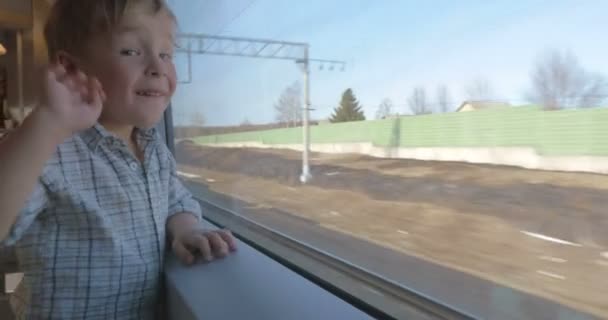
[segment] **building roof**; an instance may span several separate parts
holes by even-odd
[[[479,110],[499,108],[510,107],[511,105],[510,103],[502,101],[489,100],[475,101],[469,100],[465,100],[459,107],[456,111],[457,112],[461,111],[464,107],[469,106],[474,110]]]

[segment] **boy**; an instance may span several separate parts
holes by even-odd
[[[204,232],[199,227],[201,209],[177,179],[174,159],[152,127],[159,121],[175,90],[176,74],[172,58],[176,24],[175,18],[163,0],[56,0],[45,29],[51,63],[43,76],[39,105],[21,126],[0,143],[0,237],[2,245],[14,245],[24,278],[10,301],[18,319],[152,319],[158,302],[166,236],[170,240],[171,249],[186,264],[193,263],[194,257],[190,250],[198,250],[206,261],[223,256],[236,249],[234,239],[228,231]]]

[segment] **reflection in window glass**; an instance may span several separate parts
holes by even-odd
[[[306,1],[244,0],[226,2],[170,0],[180,22],[179,52],[175,58],[181,82],[172,104],[179,174],[191,182],[206,186],[203,197],[241,200],[238,212],[311,245],[341,257],[392,280],[484,318],[569,318],[578,313],[607,318],[608,274],[608,153],[607,46],[602,40],[608,24],[602,15],[608,8],[604,1],[573,2],[569,1]],[[302,163],[306,122],[310,130],[309,177]],[[307,121],[306,95],[310,98]]]

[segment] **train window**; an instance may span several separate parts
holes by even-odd
[[[206,206],[251,221],[386,280],[485,319],[542,318],[607,317],[608,273],[608,175],[608,67],[604,37],[608,4],[602,1],[368,1],[289,1],[267,0],[203,1],[170,0],[180,27],[174,58],[180,82],[172,103],[173,133],[179,173]]]

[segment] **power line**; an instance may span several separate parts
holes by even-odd
[[[248,10],[258,1],[256,0],[251,0],[248,4],[247,6],[246,6],[230,20],[217,32],[214,35],[218,36],[222,34],[228,27],[238,19]]]
[[[225,32],[228,27],[237,20],[248,10],[258,1],[256,0],[251,0],[248,4],[223,26],[215,33],[212,34],[212,36],[219,36],[224,32]],[[217,40],[212,40],[208,45],[210,46]]]
[[[250,2],[226,23],[221,27],[219,29],[217,32],[211,34],[210,37],[217,37],[223,33],[224,32],[225,32],[228,27],[237,20],[248,10],[258,1],[256,0],[251,0]],[[211,41],[207,44],[210,46],[218,40],[216,39],[211,39]],[[189,80],[189,81],[188,81],[184,83],[189,83],[190,79],[191,77],[190,75]],[[188,65],[192,63],[188,60]],[[190,55],[188,58],[190,60]],[[171,0],[169,1],[172,2]],[[179,44],[178,47],[179,49]]]

